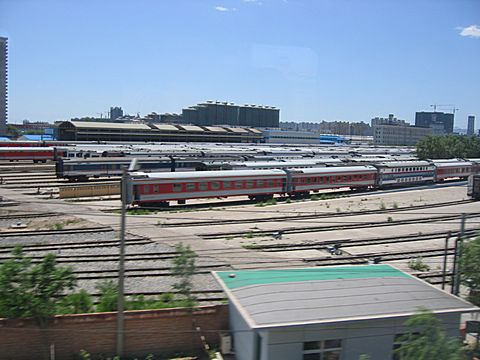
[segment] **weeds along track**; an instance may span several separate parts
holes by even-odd
[[[280,228],[274,231],[270,230],[251,230],[247,233],[244,231],[223,232],[200,234],[201,237],[206,240],[213,240],[225,238],[243,237],[272,236],[280,231],[284,234],[298,234],[314,232],[322,232],[340,230],[347,230],[363,228],[394,226],[409,224],[430,223],[454,220],[458,220],[462,217],[461,213],[460,215],[448,215],[434,216],[426,218],[415,218],[403,220],[372,221],[359,223],[357,224],[353,223],[330,226],[326,225],[318,226],[311,226]],[[480,217],[480,213],[469,213],[465,215],[467,219],[472,218]]]
[[[400,207],[392,209],[382,209],[347,212],[333,212],[313,214],[300,214],[292,216],[282,216],[263,218],[233,219],[229,220],[223,220],[193,221],[173,223],[165,223],[158,226],[164,227],[183,227],[204,226],[221,225],[246,224],[264,222],[286,221],[291,220],[300,220],[328,218],[348,217],[361,215],[380,214],[425,209],[442,207],[466,204],[473,202],[472,200],[461,200],[457,201],[445,202],[426,205],[420,205],[404,207]]]

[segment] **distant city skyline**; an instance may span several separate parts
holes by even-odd
[[[475,0],[395,1],[367,0],[363,1],[231,0],[167,0],[160,2],[152,0],[122,1],[0,0],[0,36],[9,37],[9,122],[67,120],[74,117],[105,115],[110,106],[120,106],[128,113],[180,113],[183,108],[208,100],[272,105],[280,109],[280,121],[315,122],[338,120],[369,123],[373,117],[385,117],[391,113],[413,124],[416,111],[433,111],[432,104],[454,104],[437,107],[438,111],[450,112],[456,106],[455,127],[466,128],[468,115],[480,116],[478,85],[480,81],[480,2]]]

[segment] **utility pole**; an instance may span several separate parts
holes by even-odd
[[[462,255],[463,239],[465,228],[465,224],[466,214],[462,213],[460,233],[455,241],[454,260],[453,268],[452,281],[452,294],[458,296],[460,291],[461,272],[460,265],[460,260]]]
[[[117,314],[117,328],[116,355],[121,358],[123,357],[124,349],[124,291],[125,257],[125,241],[126,219],[127,193],[127,183],[130,172],[136,169],[137,158],[133,158],[128,169],[124,168],[122,173],[121,184],[121,199],[122,203],[121,208],[121,215],[120,234],[119,238],[120,244],[119,260],[118,283]]]
[[[448,252],[448,248],[449,238],[451,237],[451,233],[449,231],[445,240],[444,255],[443,259],[442,276],[442,290],[446,289],[445,288],[446,276],[447,260]]]

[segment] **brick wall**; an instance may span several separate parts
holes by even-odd
[[[98,313],[93,314],[57,316],[47,330],[42,331],[36,326],[35,322],[29,319],[21,320],[0,319],[0,359],[23,360],[48,358],[49,349],[47,344],[55,344],[55,360],[77,359],[81,349],[88,351],[94,358],[102,356],[113,356],[115,352],[116,340],[116,313]],[[144,356],[150,353],[156,354],[177,352],[181,351],[185,353],[190,352],[200,353],[201,343],[199,334],[194,330],[193,319],[195,326],[199,326],[210,345],[218,348],[219,341],[218,330],[228,330],[228,305],[223,305],[199,307],[192,315],[181,309],[174,309],[131,311],[125,312],[125,356]]]

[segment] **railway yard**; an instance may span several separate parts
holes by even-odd
[[[201,304],[223,302],[226,298],[210,272],[217,270],[298,267],[346,264],[389,263],[439,286],[442,281],[443,256],[447,253],[447,291],[449,287],[455,239],[459,234],[462,214],[466,214],[465,237],[475,236],[480,228],[480,203],[470,200],[466,193],[466,181],[456,180],[401,188],[351,192],[344,188],[313,193],[307,198],[298,199],[275,195],[273,199],[249,200],[244,196],[233,196],[226,199],[196,199],[166,208],[156,208],[143,205],[128,210],[126,231],[126,295],[157,295],[173,291],[172,259],[176,256],[175,245],[179,243],[190,245],[197,255],[194,279],[195,292]],[[117,278],[119,254],[120,196],[114,193],[100,196],[59,198],[60,189],[75,186],[119,186],[119,177],[101,177],[72,185],[68,180],[56,178],[54,161],[35,165],[28,161],[11,162],[1,161],[0,166],[0,262],[9,258],[14,247],[20,244],[33,263],[49,252],[56,253],[59,264],[71,266],[78,279],[78,286],[97,296],[96,286],[101,280]],[[430,269],[426,271],[411,270],[409,262],[420,258]],[[449,235],[451,240],[445,248],[445,240]]]

